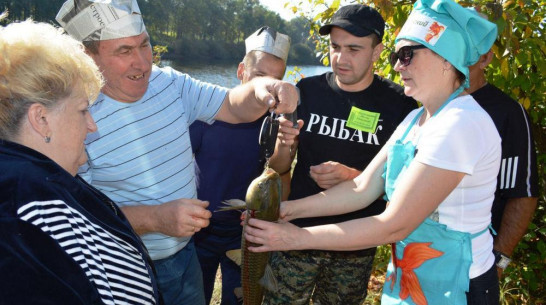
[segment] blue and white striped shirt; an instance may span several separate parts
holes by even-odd
[[[159,68],[154,66],[150,79],[148,90],[140,100],[133,103],[124,103],[115,101],[102,93],[89,110],[98,126],[98,131],[88,135],[85,143],[89,159],[88,164],[80,168],[79,174],[90,183],[108,196],[120,206],[141,205],[156,205],[180,198],[197,198],[194,165],[188,127],[195,119],[212,123],[229,89],[194,80],[187,75],[169,68]],[[156,260],[168,257],[182,249],[189,241],[189,237],[176,238],[157,233],[152,233],[141,236],[152,259]]]

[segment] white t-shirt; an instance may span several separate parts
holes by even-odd
[[[430,166],[465,173],[464,178],[440,205],[437,210],[439,223],[445,224],[449,229],[465,232],[472,234],[485,230],[491,224],[491,207],[493,202],[501,156],[501,139],[491,118],[477,103],[470,94],[453,99],[438,113],[421,126],[414,124],[403,142],[412,141],[417,147],[418,151],[414,160]],[[473,262],[470,269],[470,278],[475,278],[490,269],[494,262],[493,250],[493,238],[488,231],[472,239]],[[392,136],[387,145],[391,145],[401,137],[420,110],[416,109],[407,116]]]

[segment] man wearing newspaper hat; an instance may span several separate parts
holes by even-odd
[[[62,6],[56,19],[70,35],[83,42],[105,77],[106,83],[98,99],[89,110],[97,123],[98,131],[87,136],[86,151],[89,157],[88,164],[80,169],[79,174],[110,197],[120,206],[135,230],[140,235],[154,261],[160,290],[167,304],[204,304],[202,277],[192,239],[193,234],[208,225],[211,214],[206,208],[209,202],[196,199],[196,182],[188,128],[192,122],[199,120],[211,123],[218,120],[234,123],[253,122],[271,107],[278,113],[291,112],[295,109],[298,98],[297,91],[291,84],[268,78],[258,78],[230,90],[195,80],[189,76],[169,68],[159,68],[152,65],[152,48],[136,0],[68,0]]]
[[[265,159],[261,154],[258,140],[263,117],[253,122],[236,125],[218,121],[210,125],[196,120],[190,127],[190,135],[196,163],[198,167],[197,174],[198,179],[197,198],[211,203],[208,208],[211,212],[225,205],[221,201],[232,199],[244,200],[249,183],[263,171]],[[217,270],[220,265],[222,278],[222,304],[239,304],[238,296],[233,292],[240,290],[241,284],[241,268],[225,254],[228,251],[241,248],[240,211],[226,211],[219,213],[214,213],[210,220],[210,225],[199,232],[194,236],[197,253],[203,274],[206,304],[209,304],[214,287]],[[279,33],[268,27],[262,27],[245,39],[246,53],[237,70],[237,76],[241,83],[245,83],[258,76],[267,76],[277,79],[282,79],[285,72],[290,43],[289,36]]]

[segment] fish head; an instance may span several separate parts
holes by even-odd
[[[281,193],[282,189],[280,176],[277,172],[270,168],[266,168],[262,174],[251,182],[247,190],[246,197],[247,210],[250,212],[251,217],[271,221],[276,221],[279,216]]]

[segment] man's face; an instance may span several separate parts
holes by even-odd
[[[101,92],[118,101],[128,103],[134,102],[140,99],[146,92],[150,75],[152,68],[152,50],[147,32],[143,32],[142,34],[135,36],[124,38],[100,41],[98,50],[98,54],[90,54],[98,66],[106,81],[104,86]]]
[[[353,92],[363,90],[370,84],[373,79],[373,63],[378,59],[383,47],[381,43],[374,47],[372,47],[373,40],[371,35],[363,37],[357,37],[338,27],[333,27],[330,33],[330,57],[332,69],[336,77],[336,81],[339,87],[344,90]]]
[[[238,68],[237,75],[241,82],[245,83],[251,80],[252,78],[262,76],[268,76],[277,79],[281,80],[284,75],[286,67],[285,62],[281,59],[275,56],[268,53],[258,51],[255,54],[255,61],[253,65],[245,65],[241,63]]]

